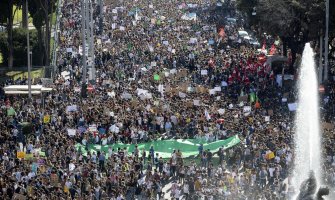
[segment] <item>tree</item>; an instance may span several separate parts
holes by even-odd
[[[14,28],[13,31],[13,38],[12,36],[13,44],[13,65],[18,67],[27,66],[27,48],[26,41],[27,43],[26,36],[27,31],[26,29],[18,28]],[[38,55],[39,51],[37,40],[37,31],[35,30],[29,30],[30,38],[31,52],[32,50],[33,59],[32,61],[33,65],[36,65],[38,56],[34,56],[34,55]],[[8,43],[7,34],[1,31],[0,36],[0,51],[3,56],[3,62],[4,64],[8,64],[8,57],[9,59],[8,50]]]
[[[283,42],[284,52],[286,52],[286,47],[291,49],[293,62],[295,59],[296,53],[302,53],[303,49],[305,43],[311,41],[318,41],[320,35],[325,26],[325,0],[267,0],[250,1],[246,0],[238,0],[238,7],[250,17],[251,8],[256,7],[258,17],[254,21],[250,20],[254,26],[258,26],[261,32],[265,32],[275,36],[279,36]],[[330,16],[331,23],[334,23],[334,18]]]
[[[49,65],[49,60],[50,50],[49,46],[50,44],[51,25],[51,21],[49,15],[49,13],[53,13],[53,10],[55,10],[55,0],[44,1],[42,0],[35,0],[28,2],[30,3],[28,8],[29,12],[33,19],[33,23],[35,27],[37,30],[38,35],[39,51],[40,52],[39,59],[39,65]],[[43,32],[43,28],[45,25],[45,32]]]
[[[0,23],[5,25],[7,30],[8,50],[8,67],[11,68],[13,67],[13,22],[14,16],[17,10],[20,3],[20,1],[18,0],[1,0],[0,3]],[[13,10],[15,4],[16,5],[17,5],[15,10]]]

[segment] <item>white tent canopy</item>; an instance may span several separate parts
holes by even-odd
[[[12,85],[4,87],[5,94],[28,94],[29,92],[29,90],[28,85]],[[49,92],[53,90],[52,88],[43,87],[42,85],[31,85],[31,94],[40,94],[45,92]]]

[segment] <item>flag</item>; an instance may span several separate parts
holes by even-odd
[[[139,18],[138,13],[136,8],[135,15],[135,19],[136,21],[140,19]]]
[[[154,80],[159,81],[160,80],[160,76],[157,74],[154,75]]]
[[[7,116],[12,116],[16,115],[16,113],[13,107],[9,107],[11,108],[7,109]]]
[[[276,48],[274,44],[272,44],[269,54],[270,55],[274,55],[276,52]]]
[[[205,116],[208,122],[211,118],[211,117],[208,112],[206,108],[205,112]]]
[[[252,103],[256,101],[256,95],[253,91],[251,94],[250,92],[250,102]]]

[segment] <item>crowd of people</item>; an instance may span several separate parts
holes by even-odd
[[[97,199],[223,199],[227,200],[246,199],[289,199],[296,191],[290,185],[294,154],[293,147],[294,111],[288,108],[288,103],[297,101],[293,81],[277,79],[271,66],[253,44],[249,44],[238,32],[244,30],[244,22],[233,3],[223,3],[211,0],[167,1],[160,0],[154,1],[104,1],[102,28],[100,23],[94,23],[94,56],[95,76],[88,72],[87,93],[82,92],[82,57],[81,0],[63,0],[61,5],[60,32],[57,53],[58,74],[52,85],[53,91],[44,95],[43,105],[40,97],[34,97],[32,102],[19,96],[2,96],[1,111],[0,159],[1,163],[0,196],[4,199]],[[165,160],[152,148],[148,152],[137,148],[132,152],[122,148],[112,148],[115,143],[137,144],[156,140],[197,138],[210,142],[226,139],[237,134],[241,140],[240,144],[229,149],[221,148],[216,152],[211,152],[199,145],[199,155],[193,158],[183,158],[183,149],[171,151],[171,157]],[[321,96],[324,154],[326,158],[324,165],[326,183],[334,187],[335,181],[334,129],[333,124],[335,89],[327,86]],[[84,156],[82,147],[76,149],[76,144],[82,144],[84,149],[91,144],[110,145],[109,151],[89,151]],[[93,1],[94,21],[99,22],[100,12],[98,1]],[[257,32],[251,30],[249,34],[256,36]],[[13,80],[5,84],[14,84]],[[96,127],[93,132],[89,127]]]

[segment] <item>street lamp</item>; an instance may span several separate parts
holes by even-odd
[[[27,39],[27,58],[28,74],[28,101],[30,102],[32,97],[31,90],[31,60],[30,62],[31,58],[30,46],[29,39],[29,31],[28,14],[28,0],[26,0],[26,15],[25,17],[28,24],[27,26],[27,30],[25,31],[27,31],[26,35]]]
[[[328,39],[329,25],[329,0],[326,0],[326,24],[325,41],[325,59],[324,76],[324,81],[327,81],[328,79],[328,47],[329,49],[328,41],[329,37]]]

